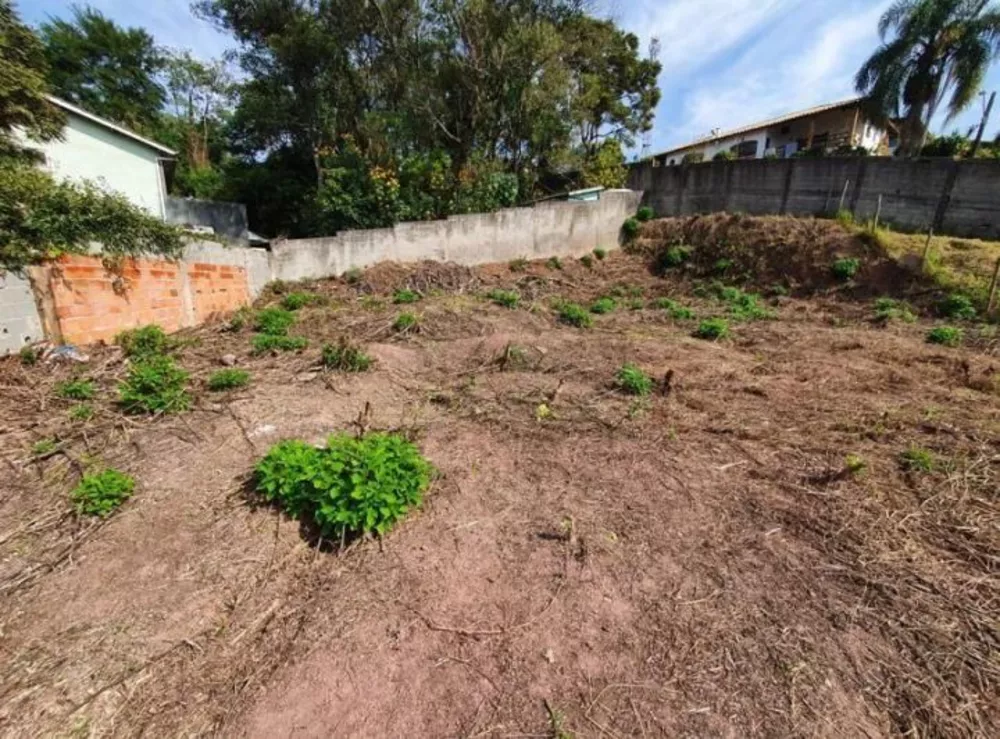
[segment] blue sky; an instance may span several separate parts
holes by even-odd
[[[654,152],[706,135],[713,128],[730,128],[768,117],[853,96],[853,74],[877,44],[876,25],[889,0],[595,0],[594,13],[610,17],[642,39],[644,49],[652,37],[660,39],[663,68],[660,84],[663,95],[650,141]],[[187,0],[93,0],[89,3],[123,25],[144,26],[162,45],[189,49],[199,57],[217,57],[233,42],[190,12]],[[19,0],[20,13],[30,23],[36,24],[51,16],[67,16],[74,0]],[[978,102],[947,126],[941,115],[934,123],[933,130],[965,129],[978,122],[982,107]],[[1000,90],[1000,66],[994,65],[985,83],[986,90]],[[1000,107],[986,133],[991,139],[1000,125]]]

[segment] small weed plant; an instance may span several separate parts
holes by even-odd
[[[548,269],[561,271],[563,269],[563,265],[561,260],[558,256],[553,256],[547,260],[546,265]]]
[[[512,260],[508,263],[509,270],[512,272],[526,272],[528,265],[528,261],[526,257],[519,257]]]
[[[186,410],[190,405],[191,399],[187,391],[188,373],[176,365],[173,359],[167,356],[153,356],[132,364],[125,380],[119,384],[119,400],[124,410],[129,413],[172,413]]]
[[[303,337],[293,336],[277,335],[262,333],[254,336],[251,341],[252,353],[257,356],[275,352],[287,352],[304,350],[308,345],[308,340]]]
[[[56,384],[56,394],[61,398],[69,400],[85,401],[93,399],[96,394],[96,388],[92,380],[86,379],[74,379]]]
[[[718,274],[724,274],[733,268],[734,264],[733,260],[722,258],[724,259],[719,259],[713,264],[712,271]]]
[[[274,307],[268,307],[258,312],[255,319],[255,330],[264,335],[277,336],[286,336],[290,327],[295,323],[296,318],[293,312],[284,308]]]
[[[616,378],[616,383],[619,389],[628,394],[643,397],[649,396],[652,392],[654,383],[652,379],[643,370],[633,363],[625,363],[618,371]]]
[[[234,368],[227,368],[215,372],[208,378],[207,385],[208,390],[215,392],[226,391],[241,388],[247,386],[250,381],[250,373],[245,370]]]
[[[107,469],[98,473],[85,475],[71,493],[71,499],[79,515],[96,516],[102,518],[108,517],[133,495],[135,483],[132,477],[113,469]]]
[[[935,469],[936,463],[933,453],[926,449],[916,446],[912,446],[900,454],[900,464],[905,471],[915,472],[930,473]]]
[[[319,296],[312,293],[304,292],[291,292],[284,296],[281,302],[281,307],[289,311],[296,311],[309,305],[316,304],[319,300]]]
[[[343,278],[347,284],[352,285],[359,283],[363,276],[363,271],[359,268],[355,267],[348,270],[343,274]]]
[[[408,333],[416,329],[419,324],[419,319],[416,314],[409,312],[405,312],[398,315],[393,324],[393,329],[399,333]]]
[[[79,421],[89,421],[95,414],[95,410],[89,403],[80,403],[69,410],[69,415],[72,420]]]
[[[652,208],[644,205],[637,210],[635,218],[641,223],[648,222],[654,218],[654,212]]]
[[[127,357],[139,360],[153,356],[169,354],[175,347],[174,343],[165,333],[160,326],[152,324],[146,326],[121,332],[115,338],[115,343],[121,347]]]
[[[897,320],[902,322],[911,323],[916,321],[916,316],[907,304],[893,299],[884,297],[876,300],[874,304],[875,318],[876,322],[886,323]]]
[[[613,312],[617,306],[615,299],[610,297],[602,297],[595,301],[590,307],[590,312],[596,314],[605,314]]]
[[[663,297],[654,301],[654,306],[658,309],[665,310],[674,320],[690,320],[696,317],[695,313],[692,309],[681,304],[671,299]]]
[[[831,269],[832,273],[838,280],[845,281],[853,279],[860,269],[860,260],[853,258],[841,258],[834,261]]]
[[[975,320],[977,312],[971,300],[965,295],[958,293],[952,293],[945,297],[937,306],[938,313],[943,317],[955,320]]]
[[[341,434],[329,437],[326,448],[318,448],[301,441],[286,441],[274,446],[256,467],[256,488],[267,500],[276,503],[293,518],[311,520],[317,525],[321,536],[329,538],[366,533],[386,534],[410,509],[419,507],[431,479],[433,468],[414,445],[399,435],[373,433],[360,438]]]
[[[39,353],[33,346],[25,346],[20,349],[18,354],[20,362],[24,366],[33,366],[38,363]]]
[[[593,250],[593,255],[600,261],[605,260],[608,254],[607,250],[602,247],[598,247]]]
[[[728,337],[730,332],[728,322],[722,318],[710,318],[702,321],[698,326],[694,335],[697,337],[705,340],[716,341],[724,339]]]
[[[856,476],[860,475],[867,468],[867,464],[863,458],[854,454],[848,454],[845,458],[845,469],[849,475]]]
[[[738,287],[716,285],[714,289],[717,299],[728,304],[728,313],[733,320],[742,322],[775,318],[775,313],[763,305],[758,294],[745,292]]]
[[[659,251],[656,256],[653,267],[656,274],[662,275],[670,270],[678,268],[684,265],[690,259],[692,251],[689,247],[679,245],[675,245]]]
[[[849,228],[855,225],[855,220],[852,212],[846,209],[839,209],[833,218],[842,226]]]
[[[417,292],[407,288],[407,289],[398,290],[394,293],[392,302],[395,304],[410,304],[415,303],[421,300],[422,296]]]
[[[580,262],[585,268],[589,269],[593,269],[594,263],[593,257],[589,253],[580,257]]]
[[[939,326],[931,329],[926,335],[926,339],[927,343],[951,347],[956,347],[961,344],[964,333],[962,329],[950,326]]]
[[[32,447],[32,454],[35,456],[43,456],[52,453],[57,448],[57,444],[55,440],[50,438],[44,438],[34,443]]]
[[[635,217],[630,217],[623,222],[622,229],[622,234],[626,241],[634,241],[638,236],[641,229],[641,222]]]
[[[521,297],[517,291],[511,290],[494,289],[489,292],[487,296],[493,303],[509,309],[514,309],[518,307]]]
[[[238,332],[242,330],[252,323],[253,319],[253,312],[251,308],[244,306],[235,311],[229,320],[226,329],[231,332]]]
[[[580,328],[590,328],[593,324],[593,320],[588,311],[578,304],[570,302],[563,302],[558,305],[557,310],[559,322]]]
[[[369,370],[375,361],[357,346],[353,344],[345,337],[341,337],[336,345],[327,344],[322,348],[321,361],[325,368],[332,370],[344,372],[363,372]]]

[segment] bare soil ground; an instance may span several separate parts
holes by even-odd
[[[687,276],[654,277],[644,256],[616,252],[590,270],[573,260],[560,271],[535,262],[525,268],[381,265],[352,286],[338,279],[311,285],[328,303],[302,309],[293,332],[311,339],[305,352],[254,358],[249,351],[250,328],[230,332],[222,322],[182,334],[192,340],[178,354],[198,397],[192,412],[157,418],[122,416],[113,401],[126,364],[115,347],[94,348],[87,366],[0,364],[0,734],[7,736],[493,737],[1000,736],[1000,394],[1000,347],[990,327],[968,328],[965,346],[949,350],[923,342],[930,320],[878,326],[863,291],[809,282],[809,295],[774,298],[775,319],[734,324],[732,340],[714,343],[691,337],[696,321],[673,320],[650,301],[667,295],[705,316],[725,311]],[[251,467],[275,441],[295,437],[317,442],[333,431],[352,430],[368,405],[367,426],[409,433],[440,472],[423,508],[384,538],[346,545],[319,541],[252,495]],[[106,522],[77,519],[66,496],[83,469],[99,460],[135,475],[137,495]],[[318,370],[319,347],[346,334],[378,358],[372,372],[349,376]],[[586,302],[614,291],[623,296],[620,308],[584,330],[558,324],[550,305],[555,296]],[[75,373],[94,377],[102,389],[93,421],[71,421],[53,385]],[[253,374],[249,388],[222,394],[205,392],[203,382],[228,352]],[[660,382],[647,403],[620,394],[612,380],[623,362],[637,362]],[[932,472],[905,471],[899,455],[912,446],[928,449],[937,461]],[[496,286],[519,288],[523,307],[509,311],[481,297]],[[847,246],[815,232],[815,269]],[[421,314],[420,331],[400,336],[391,326],[403,308]],[[391,292],[407,285],[426,293],[415,306],[391,306]],[[652,224],[646,232],[647,247],[673,226]],[[33,443],[56,438],[56,449],[33,456]],[[844,469],[849,453],[866,463],[857,475]]]

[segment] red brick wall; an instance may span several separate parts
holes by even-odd
[[[49,295],[43,302],[47,327],[65,343],[84,344],[110,340],[123,329],[155,323],[169,332],[201,323],[213,314],[232,311],[249,302],[249,289],[245,268],[203,263],[190,264],[152,259],[128,259],[117,272],[107,272],[98,256],[66,256],[47,266]]]

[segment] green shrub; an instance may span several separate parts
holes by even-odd
[[[580,257],[580,261],[583,266],[588,269],[593,269],[593,258],[589,253]]]
[[[739,288],[730,286],[720,286],[716,284],[714,288],[717,299],[728,304],[728,311],[731,318],[736,321],[747,321],[771,319],[775,317],[775,312],[765,307],[761,302],[760,296],[755,293],[747,293]]]
[[[303,292],[291,292],[284,296],[281,302],[281,306],[286,310],[291,311],[295,311],[319,301],[319,296],[311,293]]]
[[[38,363],[39,353],[33,346],[23,346],[19,352],[19,357],[20,361],[23,366],[33,366]]]
[[[930,330],[926,335],[926,339],[927,343],[936,344],[951,347],[955,347],[959,345],[963,338],[964,332],[959,328],[948,326],[938,326]]]
[[[44,456],[56,450],[57,444],[55,440],[50,438],[44,438],[34,443],[32,447],[32,452],[33,456]]]
[[[690,259],[691,253],[690,247],[675,245],[659,251],[656,255],[653,266],[654,272],[659,275],[663,275],[669,270],[682,266]]]
[[[113,469],[107,469],[98,473],[85,475],[71,493],[71,499],[78,513],[106,518],[133,495],[135,483],[133,478]]]
[[[900,463],[904,470],[916,472],[923,472],[928,473],[933,471],[936,465],[936,461],[933,455],[928,449],[912,446],[900,454]]]
[[[91,419],[96,414],[94,409],[90,404],[82,403],[70,408],[69,415],[72,420],[81,421],[86,421]]]
[[[295,322],[296,318],[294,313],[283,308],[273,307],[268,307],[258,312],[255,318],[255,330],[263,334],[274,336],[283,336],[287,335],[288,330]]]
[[[652,379],[641,369],[633,363],[625,363],[618,371],[616,378],[617,386],[624,392],[628,394],[644,397],[650,395],[654,384]]]
[[[516,291],[511,290],[493,289],[486,295],[491,301],[508,309],[514,309],[518,307],[520,299],[520,294]]]
[[[590,314],[581,306],[575,303],[565,302],[559,305],[557,309],[559,322],[581,328],[590,328],[593,324],[593,320]]]
[[[406,333],[416,328],[419,323],[419,318],[413,313],[409,312],[405,312],[398,315],[393,324],[393,329],[400,333]]]
[[[841,281],[846,281],[852,279],[857,274],[860,269],[860,260],[855,258],[840,258],[833,262],[831,269],[834,276]]]
[[[62,398],[72,400],[90,400],[94,398],[96,394],[96,389],[92,380],[86,379],[75,379],[62,382],[56,385],[56,394]]]
[[[122,347],[124,354],[128,357],[140,360],[148,357],[167,354],[175,348],[175,343],[168,337],[160,326],[153,324],[121,332],[115,338],[115,343]]]
[[[712,159],[715,161],[733,161],[737,158],[736,153],[730,150],[721,150],[716,152]]]
[[[256,355],[261,355],[273,352],[300,351],[308,347],[308,340],[302,337],[267,334],[268,333],[262,333],[254,336],[251,340],[252,353]]]
[[[853,226],[855,222],[852,212],[846,209],[840,209],[835,214],[834,218],[838,223],[846,228],[849,228]]]
[[[153,355],[133,363],[125,380],[118,385],[120,402],[124,410],[129,413],[171,413],[186,410],[190,405],[191,400],[186,389],[189,374],[177,366],[171,357],[159,355]]]
[[[328,369],[345,372],[363,372],[369,370],[374,360],[358,347],[354,345],[345,337],[341,337],[337,345],[323,345],[321,359],[323,366]]]
[[[392,302],[395,304],[409,304],[417,302],[422,299],[421,293],[408,289],[397,290],[394,294]]]
[[[360,282],[363,276],[363,272],[359,267],[354,267],[343,273],[343,278],[347,284],[356,284]]]
[[[636,219],[640,222],[647,222],[653,219],[655,214],[652,208],[647,206],[641,206],[636,213]]]
[[[888,322],[894,320],[900,320],[904,322],[911,323],[917,318],[906,303],[899,302],[891,298],[879,298],[874,302],[875,316],[875,320],[881,322]]]
[[[710,318],[702,321],[696,330],[694,335],[698,338],[715,341],[729,337],[729,324],[724,318]]]
[[[233,368],[228,368],[214,372],[209,378],[207,382],[207,388],[211,391],[222,391],[235,389],[244,387],[249,384],[250,378],[250,373],[245,370]]]
[[[660,298],[654,301],[654,307],[667,311],[671,318],[678,320],[690,320],[696,317],[694,312],[691,308],[684,306],[669,298]]]
[[[563,270],[563,265],[561,260],[558,256],[553,256],[546,262],[546,266],[550,269],[555,270]]]
[[[957,293],[952,293],[939,302],[937,308],[940,315],[947,318],[961,320],[971,320],[975,319],[977,312],[971,300],[965,295]]]
[[[630,217],[623,222],[622,229],[622,233],[626,241],[632,241],[636,239],[639,234],[641,227],[640,221],[634,217]]]
[[[430,482],[433,468],[414,445],[398,435],[372,433],[359,439],[340,434],[329,437],[326,448],[319,449],[301,441],[284,441],[273,447],[257,465],[255,472],[257,490],[269,501],[276,503],[292,518],[310,519],[318,526],[320,535],[331,539],[347,535],[372,532],[383,535],[412,508],[419,507]]]
[[[608,253],[607,250],[601,247],[598,247],[593,250],[593,254],[600,262],[606,259]]]
[[[238,332],[244,329],[253,320],[253,310],[247,306],[243,306],[233,313],[226,326],[226,330],[233,332]]]
[[[845,470],[851,475],[859,475],[867,468],[867,464],[863,458],[854,454],[848,454],[845,458]]]
[[[529,263],[526,257],[519,257],[512,260],[507,264],[511,272],[526,272]]]
[[[590,307],[590,312],[596,314],[605,314],[613,312],[617,306],[616,301],[610,297],[602,297],[595,301]]]

